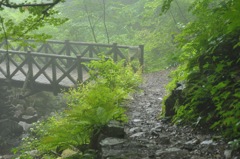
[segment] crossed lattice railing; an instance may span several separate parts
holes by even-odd
[[[133,46],[120,46],[115,43],[111,45],[103,44],[98,44],[64,41],[66,42],[52,41],[48,41],[45,43],[35,43],[32,41],[28,41],[27,45],[17,45],[9,41],[5,41],[0,44],[0,67],[0,79],[5,79],[18,86],[23,87],[28,87],[32,89],[36,88],[49,91],[58,92],[62,89],[73,87],[77,85],[77,83],[85,81],[88,77],[88,70],[87,66],[83,64],[91,61],[92,60],[97,60],[99,54],[104,54],[112,58],[116,61],[121,59],[125,59],[128,61],[134,62],[138,65],[143,65],[143,46],[131,47]],[[8,48],[6,51],[6,44],[8,44]]]
[[[0,44],[0,48],[5,49],[6,49],[6,44],[8,44],[8,46],[9,50],[22,51],[28,52],[27,51],[59,55],[63,55],[76,57],[77,56],[87,57],[91,58],[100,56],[98,55],[100,54],[104,54],[114,59],[114,61],[117,61],[121,59],[125,59],[128,61],[138,61],[138,62],[142,67],[144,62],[143,56],[144,52],[144,46],[142,45],[136,46],[132,46],[118,45],[117,43],[109,44],[88,43],[84,42],[76,42],[67,40],[65,41],[59,41],[51,40],[44,42],[37,42],[32,40],[28,40],[17,42],[10,40],[6,41],[6,40],[1,43]]]
[[[94,60],[98,60],[94,58],[87,58],[79,56],[77,57],[73,57],[60,55],[46,54],[31,52],[10,51],[0,50],[0,78],[5,79],[9,81],[14,84],[24,85],[32,89],[33,88],[46,90],[55,92],[58,92],[62,89],[73,87],[77,85],[77,83],[82,82],[88,78],[88,68],[82,64]],[[71,60],[71,64],[66,65],[68,60]]]

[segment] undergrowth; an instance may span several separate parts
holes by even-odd
[[[240,21],[238,17],[239,13],[240,1],[236,0],[219,1],[209,0],[194,2],[190,9],[196,17],[195,21],[188,24],[180,35],[178,35],[177,40],[179,47],[183,50],[180,56],[181,66],[173,74],[173,80],[169,83],[168,87],[171,93],[176,87],[177,83],[184,83],[185,87],[181,93],[180,98],[176,99],[174,104],[175,114],[172,120],[176,123],[190,124],[207,129],[212,129],[216,131],[221,132],[224,137],[231,141],[230,143],[234,149],[240,148],[240,68],[240,29],[239,31]]]
[[[32,158],[29,152],[33,150],[37,150],[37,156],[40,157],[55,158],[61,156],[62,151],[68,149],[74,150],[77,154],[73,155],[77,158],[94,158],[95,155],[91,149],[95,149],[97,145],[96,140],[101,132],[102,128],[108,124],[112,120],[116,120],[122,122],[127,122],[127,117],[125,114],[125,109],[119,105],[129,94],[136,91],[141,81],[141,70],[135,73],[130,65],[124,66],[125,62],[123,61],[116,63],[111,59],[107,60],[103,58],[99,61],[92,61],[88,66],[90,69],[90,81],[84,84],[80,84],[76,89],[72,89],[64,94],[67,100],[68,108],[63,112],[51,117],[46,121],[40,122],[32,128],[28,137],[24,138],[22,145],[15,150],[16,153],[20,153],[20,159]]]

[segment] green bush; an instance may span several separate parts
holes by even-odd
[[[181,103],[175,102],[174,106],[176,113],[173,118],[175,123],[190,123],[196,126],[212,129],[222,133],[226,137],[231,140],[235,139],[232,145],[239,145],[240,131],[240,76],[239,66],[240,64],[240,43],[239,39],[240,35],[240,21],[237,17],[239,14],[240,1],[236,0],[228,0],[223,2],[212,0],[207,0],[203,1],[195,1],[190,9],[196,17],[194,21],[188,24],[183,31],[177,38],[179,46],[182,49],[181,58],[182,63],[173,76],[173,81],[169,84],[170,92],[176,87],[176,82],[181,82],[185,84],[185,88],[181,94]],[[167,0],[166,0],[166,2],[172,2]]]
[[[96,139],[101,131],[102,128],[112,120],[115,120],[123,122],[127,122],[127,117],[125,114],[125,108],[120,107],[120,103],[131,93],[135,91],[141,81],[141,70],[135,74],[131,66],[124,67],[124,61],[116,63],[111,59],[105,60],[104,58],[99,61],[93,61],[87,66],[91,69],[90,73],[91,79],[88,83],[79,85],[76,89],[72,89],[68,92],[64,93],[69,107],[62,113],[53,117],[49,118],[46,122],[42,122],[40,127],[34,130],[39,139],[38,139],[30,145],[26,146],[26,142],[22,145],[25,146],[24,152],[26,149],[37,148],[42,154],[51,153],[51,151],[61,151],[65,149],[74,147],[81,151],[83,146],[88,144],[88,148],[94,148],[96,145]],[[30,142],[29,138],[27,142]]]

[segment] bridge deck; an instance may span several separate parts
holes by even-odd
[[[10,79],[16,81],[20,81],[25,82],[26,80],[26,76],[21,72],[19,71]],[[75,83],[73,83],[69,78],[65,78],[59,83],[61,86],[68,87],[74,87]],[[44,84],[53,84],[43,75],[45,74],[40,74],[38,78],[37,77],[36,82]],[[75,68],[69,75],[75,79],[76,81],[78,77],[77,71]],[[47,67],[45,71],[48,76],[51,76],[52,72],[52,68],[49,67],[48,69]],[[57,78],[59,78],[64,74],[58,69],[57,69],[56,74]],[[6,66],[6,62],[0,64],[0,68],[5,72],[7,72],[6,68],[4,70],[4,66],[5,68]],[[87,72],[85,71],[84,70],[83,77],[84,82],[89,76]],[[34,75],[40,70],[35,66],[33,66],[33,71]],[[11,64],[10,67],[10,72],[12,72],[16,69],[15,65]],[[5,75],[1,72],[0,73],[0,79],[6,79]],[[25,72],[27,72],[28,68],[26,65],[23,67],[22,67]]]
[[[42,43],[32,41],[28,41],[26,46],[18,45],[16,41],[7,40],[0,43],[0,81],[7,81],[11,85],[19,87],[48,91],[52,91],[55,93],[59,92],[63,89],[68,89],[76,86],[79,82],[83,82],[89,78],[88,69],[83,63],[88,63],[92,60],[97,60],[98,55],[104,53],[107,57],[111,57],[115,61],[123,59],[134,63],[138,66],[143,66],[143,45],[135,46],[123,46],[115,44],[100,44],[76,42],[67,41],[63,42],[57,41],[49,41]]]
[[[52,84],[54,84],[50,81],[48,79],[44,74],[40,74],[38,78],[37,77],[33,85],[35,86],[32,86],[39,90],[49,91],[53,91],[51,87]],[[26,78],[27,78],[23,72],[19,71],[10,79],[11,86],[12,85],[18,87],[23,87],[26,82]],[[59,87],[58,91],[61,91],[61,89],[66,89],[71,88],[76,86],[76,83],[75,83],[68,78],[64,78],[59,84],[58,87]],[[78,75],[77,69],[74,69],[73,71],[69,73],[70,76],[77,81]],[[45,72],[50,78],[52,74],[52,68],[48,67],[50,68],[46,68]],[[83,82],[87,80],[89,78],[89,74],[85,71],[83,71]],[[7,72],[6,67],[6,62],[0,64],[0,68],[5,72]],[[1,71],[0,73],[0,81],[6,81],[7,79],[3,73]],[[59,78],[64,74],[58,69],[57,69],[56,74],[57,78]],[[12,64],[10,66],[10,72],[12,73],[16,68],[16,66]],[[39,70],[35,65],[33,68],[33,74],[36,75],[36,74]],[[28,67],[25,65],[26,66],[22,67],[25,72],[29,71],[28,70]]]

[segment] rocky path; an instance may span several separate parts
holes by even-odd
[[[102,158],[105,159],[240,159],[240,156],[238,152],[232,152],[223,140],[213,140],[213,135],[209,134],[204,134],[186,126],[182,127],[179,127],[163,120],[159,120],[159,115],[161,111],[161,105],[162,99],[165,93],[165,87],[169,80],[168,77],[169,71],[160,71],[162,72],[153,73],[144,75],[144,83],[142,86],[143,92],[136,94],[127,104],[129,120],[128,124],[124,126],[124,130],[126,133],[126,137],[121,139],[119,138],[108,138],[102,146]]]

